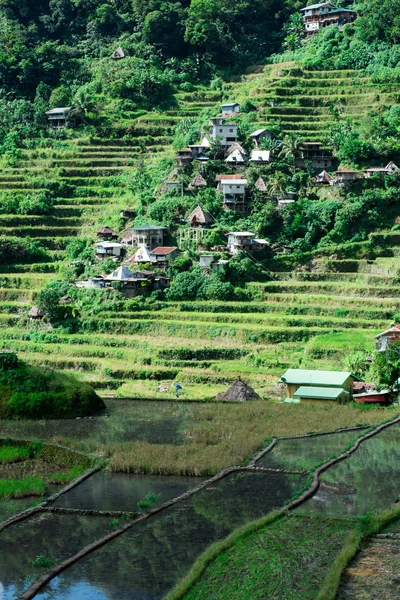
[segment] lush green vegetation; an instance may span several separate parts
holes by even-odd
[[[26,496],[43,496],[45,489],[45,481],[39,477],[32,476],[28,476],[21,479],[8,479],[0,480],[0,498],[4,499],[19,498]]]
[[[1,416],[9,418],[69,418],[77,416],[86,416],[94,413],[105,407],[104,403],[90,387],[75,381],[72,377],[42,370],[36,367],[32,367],[20,361],[15,353],[1,353],[0,358]]]
[[[314,518],[293,516],[281,519],[242,536],[232,545],[225,550],[208,566],[200,579],[183,595],[171,593],[171,598],[197,599],[206,597],[212,599],[224,600],[235,596],[244,600],[250,598],[281,598],[287,600],[314,599],[325,576],[330,561],[341,549],[358,524],[350,522],[325,518]]]

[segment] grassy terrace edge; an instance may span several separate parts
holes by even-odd
[[[189,592],[200,579],[207,569],[219,556],[232,547],[240,540],[245,538],[284,517],[292,510],[311,497],[319,487],[319,475],[329,467],[346,458],[356,450],[361,442],[377,434],[383,429],[400,421],[400,415],[395,418],[370,428],[367,432],[356,439],[349,448],[310,471],[308,482],[284,507],[275,510],[257,520],[236,529],[227,537],[212,544],[197,558],[187,575],[168,593],[164,596],[163,600],[183,600]],[[354,556],[364,538],[374,533],[394,519],[400,516],[400,506],[371,518],[365,517],[359,519],[359,530],[351,533],[343,549],[335,559],[322,584],[316,600],[334,600],[339,584],[341,576],[348,563]]]

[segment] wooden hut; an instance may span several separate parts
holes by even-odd
[[[102,239],[105,240],[110,240],[117,237],[118,235],[116,231],[111,228],[107,226],[104,226],[96,232],[97,236]]]
[[[265,192],[267,191],[267,187],[262,177],[260,176],[257,180],[254,186],[255,189],[261,192]]]
[[[45,316],[44,312],[42,312],[36,305],[32,307],[29,312],[28,315],[31,320],[37,320],[41,319]]]
[[[185,220],[186,222],[191,224],[192,227],[203,227],[213,222],[213,219],[209,213],[203,209],[201,205],[198,205],[192,212]]]
[[[216,395],[216,400],[223,401],[234,401],[243,402],[253,400],[259,400],[260,396],[254,391],[254,389],[245,382],[241,380],[239,375],[238,378],[226,392],[222,392]]]
[[[194,189],[204,187],[208,186],[206,181],[200,173],[197,173],[194,178],[191,182],[188,187],[190,189]]]

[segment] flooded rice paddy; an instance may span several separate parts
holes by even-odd
[[[317,493],[297,510],[301,513],[348,516],[363,515],[373,510],[384,510],[397,500],[400,492],[400,471],[398,467],[400,458],[400,446],[399,442],[400,428],[397,424],[385,429],[377,435],[362,442],[359,448],[347,459],[340,462],[326,470],[320,477],[321,483]]]
[[[137,524],[123,534],[78,562],[56,578],[35,597],[40,600],[159,600],[185,575],[198,556],[213,542],[223,538],[237,528],[281,506],[305,485],[308,475],[300,475],[242,470],[206,485],[203,489]],[[0,580],[1,600],[12,600],[56,562],[73,555],[93,541],[102,537],[123,523],[121,519],[96,515],[88,516],[44,512],[11,526],[0,533]],[[364,442],[351,456],[330,468],[321,475],[321,484],[316,494],[298,509],[299,513],[314,515],[355,516],[377,509],[387,509],[399,496],[400,480],[398,469],[400,450],[398,442],[400,428],[396,424]],[[115,401],[109,412],[110,416],[66,422],[47,422],[13,422],[15,437],[33,439],[73,438],[84,441],[86,436],[95,436],[97,441],[133,439],[170,440],[175,444],[181,443],[183,433],[189,422],[185,408],[171,403],[130,403]],[[135,512],[148,493],[161,494],[160,503],[168,501],[199,485],[205,478],[120,474],[101,470],[57,499],[53,505],[61,509]],[[257,462],[257,467],[292,470],[308,470],[343,452],[365,431],[358,430],[305,438],[279,440],[274,448]],[[35,497],[0,503],[0,520],[41,501]],[[7,422],[3,426],[2,436],[9,426]],[[156,404],[158,411],[152,412],[152,404]]]
[[[331,456],[336,456],[342,452],[353,442],[367,431],[364,429],[334,433],[325,435],[318,435],[310,437],[278,440],[275,446],[266,454],[257,461],[257,466],[276,469],[293,470],[307,470],[327,461]]]
[[[146,495],[150,493],[161,495],[160,501],[163,503],[179,496],[191,489],[200,485],[205,478],[195,477],[169,476],[135,475],[120,473],[113,473],[106,471],[101,471],[96,473],[76,487],[58,498],[53,505],[57,507],[90,510],[134,512],[138,510],[137,503],[145,499]]]
[[[90,449],[115,443],[137,440],[163,444],[178,444],[183,443],[185,436],[185,431],[192,423],[189,418],[190,409],[187,405],[170,402],[139,402],[127,400],[107,400],[107,410],[105,414],[90,418],[39,421],[35,420],[8,421],[0,420],[0,437],[4,438],[9,437],[16,439],[51,441],[75,440],[82,443],[82,448]]]
[[[280,506],[305,484],[305,476],[269,473],[239,472],[226,477],[168,509],[133,527],[124,534],[79,562],[53,581],[37,598],[43,600],[55,599],[62,600],[77,598],[84,600],[159,600],[185,574],[199,554],[211,543],[226,536],[234,529],[259,517]]]

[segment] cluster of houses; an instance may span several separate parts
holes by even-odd
[[[355,11],[343,8],[338,8],[330,2],[326,2],[324,3],[310,5],[300,9],[303,14],[304,24],[304,28],[307,34],[313,34],[320,30],[320,29],[331,25],[340,26],[353,22],[358,17]]]
[[[334,176],[330,175],[325,169],[315,177],[315,182],[324,185],[336,185],[343,186],[350,185],[363,178],[370,178],[375,175],[391,175],[399,170],[397,166],[392,160],[384,167],[369,167],[362,172],[355,170],[346,168],[342,168],[334,172]]]
[[[336,402],[340,404],[346,404],[353,400],[357,403],[364,403],[387,404],[390,399],[391,390],[383,390],[377,391],[374,385],[365,383],[362,379],[349,372],[317,370],[293,369],[288,369],[280,378],[278,382],[286,387],[286,394],[285,403],[300,403],[309,402],[313,403],[328,402]]]

